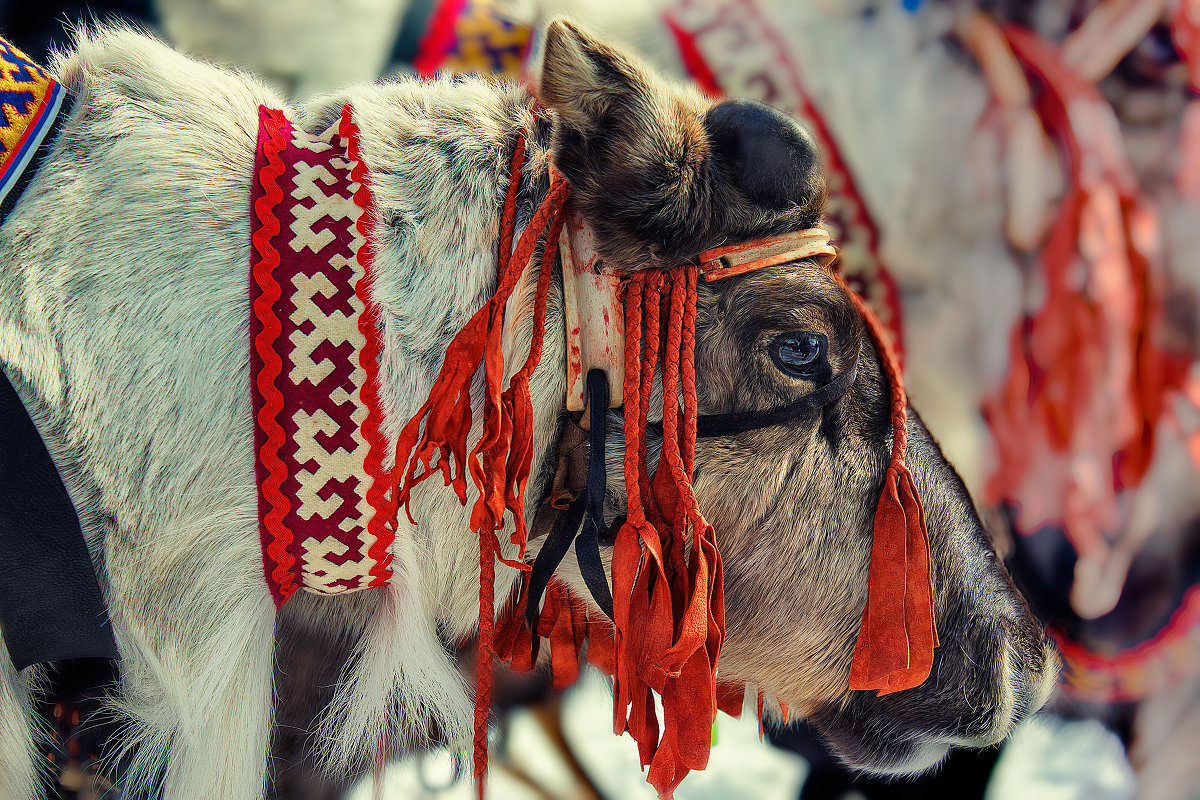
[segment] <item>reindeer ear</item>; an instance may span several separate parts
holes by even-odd
[[[623,54],[602,43],[573,24],[560,18],[549,22],[545,35],[538,92],[542,103],[560,113],[567,125],[585,133],[610,121],[615,112],[632,101],[648,97],[650,90],[646,74]]]
[[[693,90],[665,83],[636,60],[598,41],[569,22],[555,20],[548,25],[543,43],[539,87],[540,101],[555,112],[551,147],[553,163],[571,185],[573,204],[592,227],[601,243],[600,254],[608,264],[630,269],[679,264],[704,248],[700,245],[718,237],[705,235],[715,208],[725,212],[725,203],[714,201],[709,176],[710,146],[702,115],[712,104]]]

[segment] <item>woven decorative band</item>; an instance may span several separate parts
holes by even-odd
[[[386,584],[390,578],[389,480],[382,468],[386,443],[380,432],[378,360],[380,345],[376,311],[370,297],[372,277],[367,239],[371,203],[363,166],[355,159],[357,132],[347,107],[340,122],[318,137],[293,127],[280,111],[261,108],[254,181],[252,186],[251,321],[252,394],[255,421],[260,530],[266,576],[278,604],[300,587],[321,594],[336,594]]]

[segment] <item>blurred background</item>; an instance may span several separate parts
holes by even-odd
[[[1200,0],[308,0],[124,0],[82,3],[0,0],[0,31],[37,60],[70,43],[69,28],[81,21],[127,20],[198,56],[259,74],[297,101],[356,82],[449,70],[522,81],[539,23],[563,14],[711,95],[754,97],[795,115],[813,130],[824,151],[830,186],[829,220],[845,274],[885,322],[904,356],[909,395],[967,483],[1018,585],[1057,641],[1065,667],[1052,704],[998,750],[955,753],[941,771],[914,783],[874,781],[844,773],[803,725],[768,721],[762,739],[753,709],[739,720],[721,717],[711,768],[685,780],[678,798],[1200,798],[1200,151]],[[592,672],[562,697],[551,693],[545,676],[507,677],[498,693],[490,797],[649,798],[631,742],[611,736],[605,678]],[[452,750],[406,756],[351,785],[330,785],[309,770],[306,745],[284,732],[276,745],[274,794],[293,798],[470,797],[469,773]],[[63,797],[121,796],[88,768],[104,746],[104,729],[83,724],[94,701],[80,688],[103,679],[111,665],[63,670],[43,710],[57,733],[56,789]],[[291,668],[336,673],[337,643],[292,644]]]

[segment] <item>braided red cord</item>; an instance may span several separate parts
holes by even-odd
[[[617,733],[628,731],[638,743],[642,764],[649,767],[648,781],[667,797],[689,771],[706,766],[717,705],[716,662],[723,639],[724,614],[719,561],[713,531],[700,513],[691,482],[697,419],[694,358],[697,271],[693,265],[665,271],[642,271],[630,277],[625,288],[625,481],[628,500],[626,522],[617,533],[613,564],[615,647],[614,726]],[[658,468],[650,479],[646,462],[646,425],[654,375],[660,357],[662,361],[663,397],[663,444]],[[653,692],[660,694],[663,710],[662,731],[653,701]],[[666,305],[665,331],[661,316]]]
[[[662,381],[663,391],[663,442],[661,459],[666,461],[666,468],[656,471],[656,478],[661,475],[658,495],[664,516],[672,520],[672,526],[663,531],[668,537],[663,546],[669,549],[671,567],[675,574],[683,574],[687,571],[684,556],[686,528],[687,501],[678,502],[690,487],[690,475],[684,475],[679,427],[680,421],[678,391],[684,308],[686,293],[681,290],[682,273],[678,269],[667,277],[670,283],[670,296],[667,329],[667,345],[663,351]],[[682,595],[683,586],[676,583],[673,587],[676,591],[672,598],[676,608],[681,607],[687,600]]]
[[[626,523],[619,530],[615,541],[612,568],[613,581],[616,664],[614,675],[614,733],[619,735],[628,728],[628,710],[632,701],[633,661],[628,655],[633,643],[627,640],[630,624],[632,585],[636,578],[640,556],[640,546],[637,541],[639,529],[647,524],[641,498],[644,492],[639,476],[645,429],[641,398],[642,301],[645,278],[644,273],[637,273],[625,285],[625,369],[623,386],[625,446],[623,467],[627,497]]]
[[[476,699],[474,713],[474,728],[473,747],[474,777],[479,800],[483,800],[484,796],[488,763],[488,743],[492,666],[494,654],[494,602],[495,552],[494,537],[480,536],[480,547],[479,632],[477,658]]]
[[[488,445],[482,438],[471,454],[483,452],[482,469],[477,479],[483,493],[472,514],[472,527],[480,532],[480,597],[474,742],[475,779],[480,800],[483,796],[487,769],[489,716],[494,650],[494,594],[495,560],[527,570],[524,562],[527,534],[524,518],[524,496],[532,458],[532,404],[528,381],[540,360],[543,347],[546,305],[556,248],[565,215],[561,213],[550,222],[540,268],[534,310],[534,326],[529,355],[494,409],[499,417],[498,433]],[[500,557],[496,531],[501,527],[504,508],[510,509],[516,522],[512,540],[520,549],[516,563]],[[503,504],[498,511],[488,503],[488,494]],[[488,427],[489,406],[485,406],[485,431]],[[506,471],[493,469],[500,462],[506,462]],[[476,517],[481,509],[495,515]],[[468,462],[473,468],[477,462],[473,459]]]
[[[642,372],[639,387],[639,417],[642,426],[638,431],[639,448],[638,452],[639,464],[648,465],[647,440],[644,427],[648,417],[654,374],[654,366],[658,361],[660,349],[659,338],[662,292],[666,284],[665,276],[659,269],[641,275],[643,282],[641,304],[645,318],[643,327],[647,331],[653,331],[655,335],[646,337],[642,363],[650,367]],[[639,469],[638,475],[641,498],[652,499],[648,469]],[[660,517],[657,507],[652,504],[647,513],[653,525]]]

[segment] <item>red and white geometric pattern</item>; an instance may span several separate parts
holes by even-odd
[[[390,580],[389,480],[382,467],[386,444],[380,432],[378,312],[370,298],[372,279],[368,241],[372,206],[363,165],[357,157],[357,131],[347,107],[340,122],[318,137],[296,128],[277,110],[261,108],[255,175],[252,188],[251,323],[252,394],[255,419],[260,528],[267,581],[280,605],[298,588],[324,594],[337,594],[382,585]]]

